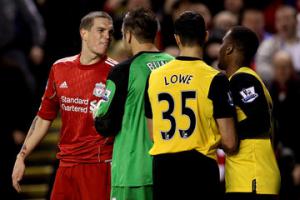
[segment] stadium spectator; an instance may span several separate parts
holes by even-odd
[[[23,73],[16,64],[0,57],[0,88],[1,92],[0,105],[2,105],[0,118],[1,122],[0,131],[1,135],[0,146],[1,157],[0,158],[0,194],[7,199],[15,200],[19,199],[17,192],[13,188],[11,184],[11,176],[16,156],[25,137],[25,133],[28,124],[27,120],[31,114],[31,110],[32,100],[30,96],[31,92],[28,86]]]
[[[274,71],[272,67],[272,58],[275,53],[280,50],[284,50],[290,53],[293,61],[296,72],[300,74],[300,55],[299,57],[300,49],[300,39],[297,35],[297,28],[296,11],[293,7],[287,6],[281,6],[276,12],[276,19],[275,21],[277,33],[273,36],[268,39],[264,40],[261,44],[257,52],[256,59],[256,69],[258,73],[267,84],[269,85],[274,77]]]
[[[222,37],[223,39],[223,37],[228,30],[232,27],[237,25],[238,23],[238,19],[235,15],[228,11],[222,11],[218,13],[214,16],[213,24],[213,28],[222,31],[224,33]]]
[[[11,184],[11,175],[15,158],[26,136],[25,132],[34,113],[32,108],[34,104],[33,102],[36,85],[35,80],[29,68],[29,60],[35,64],[39,64],[43,58],[43,49],[41,48],[45,39],[45,30],[43,25],[43,21],[32,0],[25,1],[19,0],[9,1],[11,0],[0,0],[0,84],[2,96],[0,102],[2,106],[0,119],[1,123],[0,134],[1,132],[0,151],[2,152],[0,160],[0,194],[5,198],[14,200],[19,198]],[[20,113],[16,115],[19,111]]]
[[[246,27],[250,29],[255,32],[258,37],[260,42],[265,40],[269,38],[271,35],[270,33],[266,32],[264,26],[265,26],[264,21],[264,16],[262,11],[258,9],[250,8],[244,10],[241,17],[241,25]]]
[[[224,10],[228,11],[237,16],[238,19],[240,15],[242,11],[242,10],[244,7],[244,0],[226,0],[222,1],[224,2]]]
[[[274,77],[270,89],[270,93],[274,102],[274,119],[276,120],[275,133],[275,137],[279,144],[278,160],[282,178],[282,181],[280,195],[280,199],[287,200],[296,200],[299,195],[300,177],[299,173],[300,159],[300,149],[299,144],[300,136],[297,116],[300,111],[299,100],[300,102],[300,81],[294,69],[293,63],[290,54],[284,51],[279,51],[273,56]]]
[[[41,64],[43,57],[43,51],[42,46],[45,40],[46,33],[41,16],[32,0],[25,1],[19,0],[9,1],[11,0],[0,0],[0,25],[1,29],[0,36],[0,47],[1,57],[2,57],[8,60],[12,60],[25,76],[25,79],[30,89],[34,92],[36,86],[35,83],[34,78],[28,66],[27,51],[29,52],[29,57],[34,64]]]
[[[214,38],[210,38],[205,44],[204,46],[203,59],[207,64],[215,68],[218,68],[218,65],[219,51],[221,47],[222,41],[221,39]]]

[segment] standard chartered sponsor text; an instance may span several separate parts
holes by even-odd
[[[68,111],[77,112],[86,113],[88,112],[88,108],[89,100],[87,99],[82,99],[77,97],[75,98],[63,96],[61,96],[61,103],[62,101],[61,107],[63,110]],[[66,105],[68,104],[77,104],[75,105]]]
[[[77,97],[75,98],[63,96],[61,96],[62,103],[68,103],[81,104],[88,105],[88,99],[82,99]]]

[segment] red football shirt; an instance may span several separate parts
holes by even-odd
[[[52,66],[45,91],[40,108],[37,115],[43,119],[53,121],[60,110],[62,121],[62,125],[60,133],[60,137],[58,146],[60,151],[56,157],[61,160],[61,165],[72,165],[78,163],[91,163],[100,162],[111,159],[113,138],[105,138],[96,132],[92,115],[91,106],[96,105],[99,100],[106,83],[106,79],[111,67],[118,63],[107,57],[105,57],[95,64],[89,65],[82,65],[79,60],[80,55],[64,58],[59,60]]]

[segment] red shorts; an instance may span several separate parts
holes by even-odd
[[[110,200],[110,192],[111,184],[110,180],[111,174],[111,166],[110,161],[106,163],[86,164],[80,164],[69,167],[58,167],[53,188],[51,195],[51,200]]]

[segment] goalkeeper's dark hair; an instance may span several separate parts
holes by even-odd
[[[174,24],[175,34],[179,36],[181,41],[182,45],[187,46],[199,45],[203,47],[205,41],[206,35],[206,27],[204,19],[199,13],[192,11],[187,11],[183,13],[176,19]]]
[[[231,41],[236,49],[241,52],[242,58],[242,64],[246,65],[250,65],[257,51],[259,44],[259,40],[256,34],[251,30],[250,29],[243,26],[236,26],[230,29],[230,31],[229,36],[228,36]]]
[[[159,23],[157,19],[155,14],[150,10],[145,8],[137,8],[137,9],[130,11],[126,14],[124,19],[123,22],[123,32],[127,31],[131,31],[135,37],[136,37],[139,42],[144,43],[150,42],[153,43],[155,39],[158,28]]]

